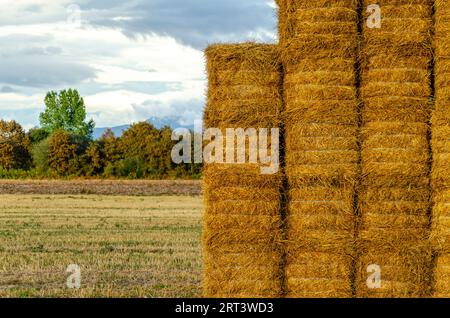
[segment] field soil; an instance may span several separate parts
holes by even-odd
[[[126,196],[80,195],[0,194],[0,297],[200,297],[202,269],[201,237],[202,198],[198,196],[155,196],[154,193],[173,192],[174,183],[164,181],[162,190],[152,182],[138,182],[140,186],[127,182],[112,183],[96,182],[95,191],[120,193],[129,192],[151,193],[153,196]],[[81,189],[87,183],[61,182],[33,182],[20,183],[14,182],[2,182],[2,189],[25,192],[74,192],[74,184],[79,184]],[[79,266],[81,273],[81,289],[69,289],[66,281],[71,274],[67,272],[68,266],[73,264]],[[176,182],[175,188],[184,194],[199,192],[198,182]],[[59,189],[61,184],[67,188]]]
[[[0,194],[86,194],[109,195],[143,196],[174,195],[189,195],[187,196],[200,195],[202,192],[201,181],[195,180],[66,180],[0,180]]]

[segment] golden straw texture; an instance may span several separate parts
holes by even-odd
[[[289,202],[287,220],[286,292],[288,297],[309,298],[352,297],[352,260],[355,222],[354,199],[358,162],[357,132],[358,124],[358,106],[355,82],[355,65],[357,58],[357,1],[291,0],[279,0],[280,38],[285,74],[284,82],[286,143],[286,172],[289,184]]]
[[[364,8],[371,4],[379,4],[382,13],[381,28],[369,28],[365,21],[371,13],[364,11],[362,52],[361,57],[361,95],[363,101],[361,139],[362,181],[359,198],[361,215],[358,240],[359,259],[357,263],[356,286],[357,297],[419,297],[428,295],[430,283],[431,251],[428,246],[430,198],[430,162],[429,123],[432,105],[430,101],[431,91],[430,78],[432,18],[432,0],[364,0]],[[370,289],[367,284],[367,267],[373,264],[380,265],[382,281],[380,289]]]
[[[281,172],[273,175],[262,175],[258,165],[244,164],[237,165],[227,164],[208,164],[205,168],[204,177],[205,195],[204,238],[204,289],[206,297],[280,297],[282,281],[280,237],[281,217],[281,197],[282,181]],[[205,112],[205,128],[220,128],[225,135],[225,128],[279,128],[282,107],[281,80],[281,65],[277,46],[246,43],[238,45],[213,45],[206,50],[209,81],[208,100]]]
[[[437,0],[435,4],[436,8],[435,19],[435,25],[436,35],[435,40],[436,50],[435,59],[436,107],[433,115],[432,124],[433,173],[432,173],[434,205],[433,212],[433,220],[432,243],[437,253],[436,264],[434,275],[435,280],[434,293],[434,297],[443,297],[450,298],[450,1]]]

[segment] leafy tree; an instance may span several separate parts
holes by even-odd
[[[79,174],[78,145],[74,142],[72,137],[70,133],[63,130],[59,130],[52,134],[49,140],[49,153],[48,160],[51,171],[55,174],[59,176],[64,176],[75,175]]]
[[[49,102],[45,113],[41,114],[41,118],[58,118],[60,124],[52,126],[50,124],[43,128],[33,128],[26,134],[20,125],[14,121],[8,122],[0,120],[0,174],[10,177],[27,176],[78,176],[76,175],[115,177],[139,178],[150,177],[200,177],[202,164],[188,164],[176,165],[172,162],[171,153],[175,142],[171,140],[172,130],[169,126],[158,129],[147,122],[136,123],[123,133],[122,137],[116,138],[112,130],[107,130],[98,141],[89,140],[86,135],[79,134],[84,130],[81,126],[88,127],[89,123],[81,121],[80,129],[75,128],[80,121],[73,118],[85,118],[84,104],[77,102],[77,91],[62,91],[59,96],[53,92],[49,93],[48,101],[53,99],[58,102]],[[83,116],[75,115],[71,117],[66,115],[71,113],[72,106],[62,106],[68,104],[83,108]],[[32,159],[35,169],[30,171],[22,171],[16,169],[28,169]],[[57,129],[58,125],[73,128],[67,131],[62,128]],[[51,112],[50,109],[63,110],[60,114]]]
[[[49,133],[46,129],[42,128],[35,127],[31,129],[30,129],[27,134],[32,144],[37,144],[46,139],[49,137]]]
[[[158,131],[158,135],[153,136],[152,140],[149,140],[146,147],[147,151],[146,158],[148,162],[149,168],[152,172],[158,176],[163,176],[167,175],[172,168],[173,162],[172,164],[171,153],[174,143],[171,139],[172,131],[170,127],[164,127]]]
[[[102,154],[104,157],[105,163],[106,165],[111,164],[121,159],[121,152],[119,148],[119,139],[115,137],[114,133],[111,129],[107,129],[102,135],[99,140],[99,144]]]
[[[83,158],[83,163],[85,174],[88,176],[93,176],[101,173],[103,169],[104,165],[104,159],[102,155],[100,145],[96,142],[91,141],[87,147],[84,153]]]
[[[146,162],[140,158],[134,157],[132,158],[126,158],[119,161],[115,164],[115,173],[120,177],[127,177],[131,179],[138,179],[142,178],[146,176]]]
[[[38,174],[42,176],[47,175],[48,172],[50,168],[49,163],[49,138],[47,138],[33,145],[32,152],[33,163],[36,169]]]
[[[27,169],[31,162],[31,157],[30,152],[31,144],[23,128],[15,121],[8,121],[0,120],[0,166],[4,169]]]
[[[159,135],[159,131],[152,125],[147,122],[140,122],[134,124],[129,128],[125,131],[120,139],[119,145],[119,149],[125,158],[137,158],[145,160],[149,159],[147,150],[148,144],[157,139]]]
[[[46,108],[44,112],[39,115],[40,122],[42,127],[50,134],[58,130],[62,129],[74,135],[77,135],[87,139],[91,139],[95,125],[94,121],[92,119],[86,122],[86,110],[83,98],[79,94],[77,90],[68,89],[70,90],[63,90],[58,93],[54,91],[48,92],[45,98],[45,102]]]

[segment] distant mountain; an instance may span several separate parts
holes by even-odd
[[[174,116],[169,116],[161,118],[157,117],[151,117],[146,121],[154,126],[159,129],[165,126],[169,126],[173,129],[179,128],[183,128],[194,129],[194,124],[189,125],[183,124],[183,120],[182,117]],[[114,133],[116,137],[120,137],[124,130],[128,129],[131,125],[121,125],[121,126],[98,128],[94,128],[94,133],[93,135],[94,139],[99,139],[106,130],[106,129],[111,128]]]
[[[122,135],[123,131],[129,128],[131,126],[129,125],[123,125],[121,126],[112,127],[98,128],[94,128],[93,137],[95,139],[99,139],[108,128],[111,128],[114,133],[115,136],[118,137]]]
[[[182,117],[178,116],[168,116],[163,118],[155,117],[151,117],[146,121],[150,123],[159,129],[165,126],[169,126],[173,129],[180,128],[186,128],[191,129],[195,128],[193,123],[189,125],[183,124],[184,121]]]

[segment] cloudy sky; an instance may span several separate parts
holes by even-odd
[[[38,116],[44,107],[43,100],[47,91],[68,88],[77,88],[84,97],[89,116],[95,120],[98,128],[127,124],[152,117],[181,115],[187,123],[200,117],[203,108],[206,79],[202,50],[209,44],[217,42],[235,42],[249,40],[275,42],[276,32],[275,6],[273,0],[53,0],[0,0],[0,119],[16,119],[27,129],[38,124]]]

